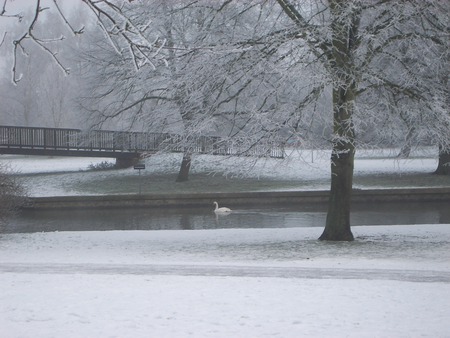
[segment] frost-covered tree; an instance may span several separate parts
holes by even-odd
[[[449,2],[424,3],[414,9],[422,13],[395,26],[398,32],[408,32],[389,46],[385,47],[374,68],[382,80],[379,85],[372,84],[364,99],[366,106],[365,111],[373,111],[370,117],[372,128],[376,130],[375,134],[379,141],[396,142],[402,146],[399,156],[407,156],[411,148],[424,144],[431,144],[435,145],[446,144],[443,148],[447,149],[449,140],[448,133],[448,108],[449,86],[448,82],[449,52],[448,24],[445,18],[450,10]],[[406,12],[412,15],[413,10],[406,8]],[[413,8],[418,5],[408,4]]]
[[[440,48],[440,42],[435,39],[440,36],[448,38],[447,7],[444,15],[438,12],[443,8],[440,1],[411,1],[405,2],[375,1],[341,1],[335,0],[315,2],[304,2],[300,5],[296,2],[285,0],[276,0],[298,29],[297,38],[305,42],[304,45],[317,57],[316,62],[320,63],[329,88],[332,92],[333,127],[331,169],[331,193],[325,229],[320,239],[329,240],[353,240],[350,225],[350,202],[352,186],[354,156],[357,142],[356,126],[368,119],[378,118],[380,104],[369,106],[376,99],[388,102],[385,98],[395,97],[397,106],[408,105],[411,113],[420,116],[414,124],[415,128],[427,128],[433,131],[435,137],[448,148],[449,136],[447,127],[449,121],[448,108],[442,100],[446,95],[432,95],[432,91],[442,92],[442,82],[436,77],[436,73],[430,75],[429,70],[436,61],[429,52]],[[404,59],[405,49],[408,55],[415,55],[415,60],[407,63]],[[436,25],[447,27],[444,31],[435,29]],[[381,118],[378,125],[384,122]],[[421,92],[427,88],[426,93]]]
[[[126,15],[136,23],[151,20],[156,29],[152,31],[165,38],[165,55],[168,66],[155,69],[151,67],[142,67],[137,74],[133,60],[133,56],[130,52],[124,57],[119,55],[102,40],[93,42],[90,48],[83,53],[87,61],[85,69],[92,77],[92,87],[88,89],[90,96],[86,108],[92,112],[98,123],[125,121],[131,126],[144,126],[145,131],[172,132],[181,136],[176,140],[171,140],[178,143],[184,154],[177,181],[187,180],[194,145],[197,138],[206,135],[225,136],[223,122],[218,129],[212,115],[217,113],[217,100],[210,97],[230,85],[227,81],[220,83],[210,80],[210,75],[220,80],[221,76],[233,77],[218,70],[223,61],[215,59],[226,57],[233,42],[232,36],[241,33],[254,25],[243,19],[243,14],[238,11],[247,8],[250,12],[254,6],[219,3],[212,5],[208,2],[198,2],[188,5],[181,2],[168,7],[165,2],[147,1],[129,10]],[[229,102],[234,100],[225,92],[220,98]]]
[[[202,14],[203,7],[188,8],[183,4],[174,3],[171,7],[165,2],[151,2],[147,1],[123,11],[137,25],[143,25],[150,20],[156,29],[150,32],[164,37],[165,42],[167,66],[155,68],[141,65],[137,70],[132,50],[119,54],[100,37],[92,41],[82,54],[86,76],[90,78],[91,85],[86,88],[87,96],[82,98],[84,110],[90,111],[94,125],[120,124],[121,128],[140,129],[147,132],[172,133],[180,135],[177,141],[172,138],[170,146],[174,146],[172,142],[178,142],[184,154],[177,181],[185,181],[188,177],[192,153],[189,140],[196,139],[192,133],[187,134],[186,130],[193,131],[188,126],[192,119],[193,109],[185,104],[185,98],[192,84],[179,82],[180,75],[192,60],[191,50],[195,45],[195,41],[204,37],[205,20],[210,16]],[[122,41],[121,48],[126,49],[128,41]],[[148,39],[154,39],[154,36],[148,36],[143,33]]]

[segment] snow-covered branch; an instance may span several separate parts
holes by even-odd
[[[5,44],[6,37],[10,37],[13,46],[12,73],[12,83],[17,84],[22,77],[19,67],[18,58],[22,55],[28,57],[32,56],[29,42],[39,47],[41,51],[48,55],[65,74],[69,74],[70,68],[59,54],[57,44],[66,39],[63,33],[58,37],[53,37],[48,32],[44,33],[42,27],[51,24],[47,21],[58,18],[63,22],[73,36],[79,36],[86,32],[86,26],[90,25],[89,20],[76,29],[67,13],[70,11],[56,0],[47,1],[39,0],[29,4],[26,9],[20,9],[4,0],[0,12],[0,18],[15,20],[15,26],[9,25],[1,38],[0,46]],[[72,5],[77,6],[77,10],[86,10],[95,18],[98,25],[105,35],[107,39],[120,55],[127,50],[132,57],[135,68],[139,69],[148,65],[155,71],[160,64],[167,65],[166,57],[162,54],[166,43],[165,38],[152,33],[152,21],[148,20],[143,24],[134,22],[136,13],[143,5],[139,3],[119,1],[101,0],[82,0],[81,5],[77,4]],[[12,32],[18,31],[21,27],[23,31],[15,36]],[[144,6],[157,6],[148,3]],[[43,11],[47,12],[44,18]],[[51,19],[47,18],[51,15]],[[10,30],[11,34],[7,34]]]

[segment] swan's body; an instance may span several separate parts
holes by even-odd
[[[226,207],[220,207],[220,209],[217,202],[213,202],[214,206],[215,204],[215,208],[214,212],[217,213],[230,213],[231,211],[232,210]]]

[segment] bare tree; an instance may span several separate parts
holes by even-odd
[[[214,131],[204,127],[208,123],[204,112],[212,109],[207,98],[212,91],[194,75],[202,67],[212,67],[213,53],[214,47],[220,39],[224,40],[223,22],[228,7],[221,4],[207,6],[197,2],[194,6],[187,6],[183,3],[175,4],[169,8],[165,2],[144,2],[125,14],[136,23],[142,23],[151,20],[161,36],[165,36],[165,50],[168,66],[156,69],[142,68],[136,73],[133,56],[130,52],[124,57],[119,55],[102,40],[96,40],[91,44],[92,48],[84,51],[87,75],[92,76],[92,86],[88,87],[89,97],[83,98],[87,103],[83,106],[92,113],[96,124],[117,123],[128,123],[128,128],[143,126],[148,131],[171,132],[181,136],[177,139],[172,139],[170,146],[174,146],[173,142],[178,143],[178,148],[184,151],[177,182],[187,181],[193,151],[192,147],[197,137]]]
[[[428,128],[432,127],[438,137],[448,145],[448,134],[432,121],[437,118],[439,125],[448,125],[448,111],[443,110],[442,102],[429,102],[429,96],[420,91],[428,85],[434,90],[442,91],[441,84],[436,78],[429,78],[426,73],[431,67],[425,63],[417,70],[418,62],[404,62],[398,50],[405,50],[416,53],[418,59],[429,55],[428,51],[441,43],[435,39],[443,32],[437,32],[433,26],[437,24],[446,26],[444,17],[436,15],[441,3],[437,1],[424,2],[414,1],[397,3],[381,1],[350,1],[346,2],[331,0],[323,3],[313,12],[301,11],[288,0],[278,0],[279,4],[300,30],[299,35],[316,56],[318,61],[322,63],[324,72],[328,73],[329,83],[332,91],[333,125],[331,168],[331,194],[325,229],[320,239],[327,240],[352,240],[353,236],[350,229],[350,206],[356,137],[355,122],[372,116],[369,107],[365,103],[376,97],[392,95],[400,96],[414,107],[414,111],[429,120],[414,123],[416,129],[420,124]],[[433,96],[438,101],[445,96]]]
[[[129,54],[132,58],[133,64],[136,70],[146,67],[154,69],[162,63],[166,64],[165,57],[161,51],[165,44],[165,40],[157,34],[149,33],[153,27],[150,21],[137,25],[127,15],[128,11],[134,7],[133,1],[94,0],[82,0],[81,4],[70,3],[79,10],[86,10],[94,19],[98,26],[119,55]],[[85,28],[88,24],[75,28],[67,17],[72,9],[63,7],[57,0],[35,0],[27,4],[29,11],[27,12],[20,8],[15,7],[13,3],[8,0],[2,0],[0,12],[0,17],[6,20],[11,20],[22,27],[21,34],[14,34],[8,27],[0,37],[0,46],[6,45],[6,41],[11,41],[13,48],[13,57],[11,71],[11,80],[16,85],[22,78],[21,72],[18,68],[18,59],[23,56],[29,57],[28,46],[33,45],[55,62],[58,67],[66,74],[70,74],[70,68],[61,59],[54,44],[66,40],[66,32],[59,35],[47,34],[38,32],[38,26],[47,21],[46,13],[57,13],[58,17],[66,25],[66,31],[74,36],[78,36],[85,32]],[[121,48],[124,41],[127,48]]]
[[[80,93],[76,89],[80,81],[76,67],[71,58],[79,40],[72,35],[64,38],[64,43],[54,43],[50,45],[62,64],[71,64],[72,74],[70,78],[63,72],[57,70],[52,59],[48,57],[45,53],[41,53],[41,48],[34,44],[26,43],[26,53],[31,57],[18,57],[15,61],[16,69],[20,69],[23,74],[20,78],[20,82],[14,83],[2,77],[2,89],[0,96],[3,102],[1,109],[2,115],[6,120],[2,123],[30,126],[63,127],[73,123],[73,98]],[[36,35],[55,36],[60,32],[65,30],[65,23],[60,20],[58,13],[47,11],[44,22],[34,28]],[[16,25],[9,28],[8,35],[20,35],[22,25]],[[12,61],[12,57],[6,53],[3,66],[7,66],[6,61]],[[70,18],[74,21],[82,21],[83,19],[71,14]],[[25,8],[24,17],[30,17],[30,9]],[[75,117],[80,120],[80,113]],[[1,49],[6,50],[7,45]],[[5,75],[9,77],[6,71]]]

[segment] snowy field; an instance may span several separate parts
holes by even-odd
[[[153,155],[145,160],[146,167],[139,178],[137,170],[129,169],[102,171],[88,171],[89,166],[105,162],[114,163],[114,159],[101,158],[41,157],[1,155],[0,160],[11,168],[26,185],[30,196],[94,195],[111,194],[136,193],[141,183],[143,193],[164,193],[169,192],[186,193],[203,191],[212,192],[243,191],[306,190],[329,189],[330,179],[329,151],[290,150],[285,160],[273,159],[229,158],[220,156],[204,155],[194,156],[189,183],[177,184],[175,180],[181,161],[182,154],[167,154]],[[360,188],[444,186],[450,186],[450,178],[430,174],[437,169],[437,148],[418,149],[409,159],[397,159],[398,149],[389,149],[358,152],[355,162],[355,171],[354,188]]]
[[[434,225],[354,227],[356,241],[349,243],[324,243],[316,240],[322,230],[316,228],[168,231],[65,232],[4,235],[0,237],[0,337],[449,337],[450,299],[450,224]]]
[[[356,240],[350,243],[330,243],[317,241],[322,228],[244,229],[147,231],[61,232],[0,235],[0,338],[29,337],[258,337],[450,337],[450,224],[365,226],[352,227]],[[239,163],[234,159],[220,159],[198,156],[193,163],[193,175],[203,172],[225,173],[228,177],[220,182],[232,185],[232,177],[261,178],[250,183],[260,185],[269,180],[288,180],[286,186],[269,185],[269,189],[321,189],[327,187],[329,173],[328,154],[317,152],[301,153],[284,161],[273,160]],[[0,160],[9,162],[11,167],[20,172],[33,196],[83,194],[82,188],[137,175],[132,169],[103,172],[81,172],[95,162],[91,159],[0,156]],[[362,178],[389,175],[401,186],[423,186],[428,174],[436,169],[437,160],[429,156],[416,156],[408,160],[394,160],[389,154],[361,154],[356,161],[355,174],[362,187],[382,187],[380,181]],[[149,157],[144,179],[163,174],[176,174],[180,158],[176,155]],[[122,185],[134,190],[136,181],[124,181]],[[435,184],[450,186],[448,177]],[[96,190],[87,192],[100,194],[111,190]],[[218,177],[211,174],[210,185]]]

